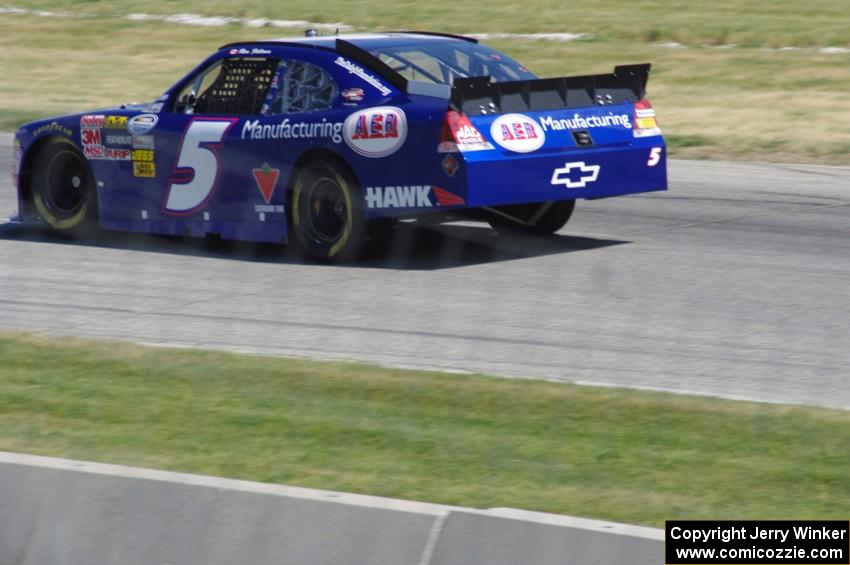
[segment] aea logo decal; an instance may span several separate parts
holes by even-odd
[[[400,108],[392,107],[376,107],[352,113],[345,121],[343,128],[345,142],[352,150],[366,157],[378,158],[388,156],[395,152],[404,144],[407,134],[407,126],[406,115]]]
[[[529,153],[539,149],[545,144],[545,134],[542,128],[533,118],[520,114],[506,114],[496,119],[491,126],[490,132],[493,139],[500,146],[511,151],[521,153]]]

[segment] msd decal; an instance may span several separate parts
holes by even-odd
[[[554,169],[551,180],[551,184],[555,186],[563,185],[567,188],[585,188],[588,184],[596,181],[601,169],[600,165],[588,165],[583,162],[568,162],[564,167]]]
[[[354,151],[364,156],[375,158],[384,157],[395,153],[405,142],[408,130],[405,112],[399,108],[393,107],[376,107],[352,113],[345,121],[343,128],[345,142]]]
[[[262,167],[252,169],[252,173],[256,183],[266,203],[270,203],[280,174],[280,170],[271,168],[267,163],[263,163]]]
[[[439,187],[428,185],[403,185],[401,186],[366,187],[365,198],[368,208],[373,209],[406,208],[430,208],[435,207],[429,196],[433,193],[437,202],[437,206],[462,206],[466,204],[464,199]]]
[[[511,151],[519,153],[529,153],[539,149],[545,144],[545,134],[542,128],[533,118],[520,114],[506,114],[496,119],[491,126],[490,133],[495,142],[502,147]]]

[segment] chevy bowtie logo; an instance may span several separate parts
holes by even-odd
[[[565,163],[564,167],[555,169],[552,176],[551,185],[563,185],[567,188],[584,188],[588,184],[597,180],[601,167],[598,165],[588,165],[582,162]]]

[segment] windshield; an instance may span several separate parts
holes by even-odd
[[[381,45],[369,50],[378,58],[409,80],[446,84],[451,84],[456,77],[489,76],[496,82],[523,80],[537,78],[530,71],[509,57],[491,48],[479,44],[463,41],[449,40],[421,42],[415,44],[391,45]]]

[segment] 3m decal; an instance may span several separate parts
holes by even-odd
[[[155,114],[144,114],[135,116],[126,123],[127,129],[132,135],[143,135],[154,129],[158,123],[159,117]]]
[[[340,56],[335,60],[335,64],[343,68],[349,72],[349,74],[353,74],[369,84],[379,91],[383,96],[388,96],[392,93],[391,89],[384,85],[379,79],[365,71],[363,68],[348,60]]]
[[[102,145],[101,129],[93,128],[81,128],[81,141],[84,146],[93,145]]]
[[[657,166],[661,159],[662,155],[662,147],[653,147],[650,151],[649,157],[647,163],[647,167],[653,167]]]
[[[137,161],[133,163],[133,173],[135,177],[150,178],[154,178],[156,175],[155,164],[152,162],[141,162]]]
[[[551,179],[551,184],[555,186],[563,185],[567,188],[584,188],[590,183],[595,182],[599,175],[601,168],[599,165],[588,165],[584,162],[567,162],[564,167],[555,169]]]
[[[497,144],[508,150],[520,153],[527,153],[535,151],[545,144],[545,134],[542,128],[533,118],[520,114],[506,114],[496,119],[491,126],[491,136]]]
[[[268,163],[263,163],[262,167],[252,169],[252,173],[256,183],[266,203],[270,203],[280,174],[280,170],[269,167]]]
[[[403,185],[401,186],[367,187],[364,197],[368,208],[373,209],[404,208],[430,208],[435,206],[429,197],[433,193],[436,198],[438,206],[454,206],[465,205],[464,199],[439,187],[428,185]]]
[[[220,169],[217,151],[221,146],[222,141],[232,126],[238,122],[238,118],[205,119],[197,118],[190,122],[183,136],[177,162],[173,170],[163,209],[164,213],[172,215],[185,215],[193,213],[203,207],[211,197],[217,184]]]
[[[395,153],[405,142],[408,130],[405,112],[399,108],[393,107],[376,107],[352,113],[345,121],[343,129],[345,142],[352,150],[364,156],[375,158],[384,157]]]

